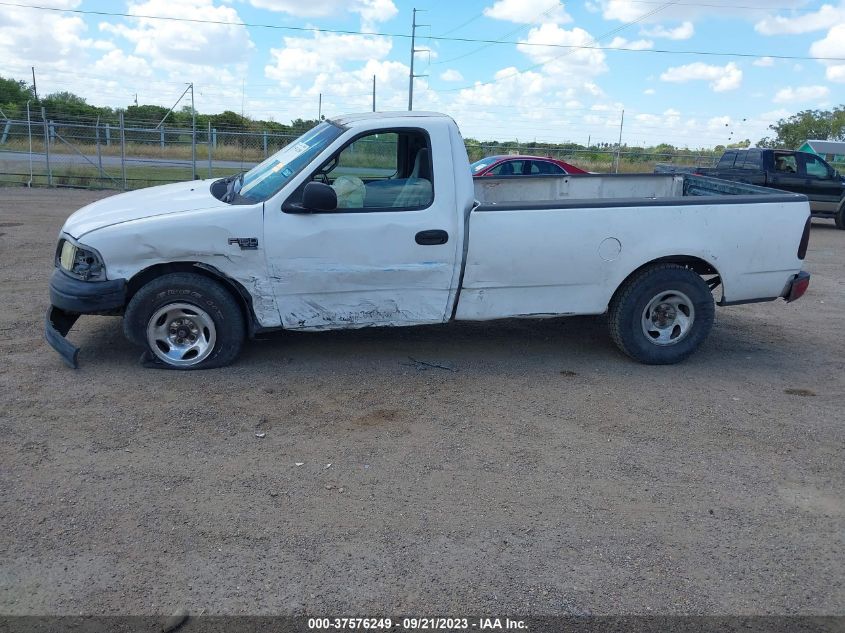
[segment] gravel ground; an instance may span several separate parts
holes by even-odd
[[[68,370],[43,340],[43,318],[57,232],[68,214],[104,192],[0,189],[0,550],[0,614],[153,614],[185,609],[212,614],[583,613],[845,614],[843,579],[845,400],[845,235],[826,221],[814,224],[806,267],[814,278],[803,300],[718,309],[716,326],[704,349],[680,367],[647,367],[630,362],[612,346],[601,319],[587,318],[310,334],[279,333],[248,344],[236,366],[192,374],[143,369],[115,317],[82,317],[69,337],[82,347],[79,371]],[[412,364],[409,358],[455,367],[456,372]]]

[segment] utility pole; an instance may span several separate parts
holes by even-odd
[[[319,93],[318,98],[318,119],[316,120],[321,121],[322,119],[322,113],[321,115],[322,107],[322,95],[323,94]]]
[[[623,108],[621,115],[619,136],[616,161],[615,173],[618,173],[619,169],[619,165],[621,156],[621,148],[622,134],[624,122],[624,110]]]
[[[408,110],[412,112],[413,106],[413,99],[414,77],[423,77],[427,75],[414,75],[414,62],[415,54],[419,52],[428,52],[428,49],[415,49],[415,36],[416,28],[420,26],[428,26],[430,25],[416,23],[416,13],[421,10],[414,8],[413,11],[412,22],[411,45],[410,61],[409,84],[409,101]]]
[[[375,112],[376,110],[376,75],[373,75],[372,96],[372,111]]]
[[[137,108],[138,104],[138,96],[136,92],[135,95],[134,100],[134,104]]]
[[[192,121],[192,179],[196,180],[197,176],[196,165],[196,114],[194,98],[194,87],[193,82],[190,83],[191,99]]]
[[[32,66],[33,90],[36,103],[38,100],[37,92],[37,88],[35,74],[35,68],[36,67]]]

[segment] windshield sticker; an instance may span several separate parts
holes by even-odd
[[[285,163],[281,162],[279,162],[271,169],[272,173],[277,173],[282,170],[285,166]]]
[[[303,153],[309,149],[309,145],[303,142],[297,142],[291,149],[294,153],[299,154]]]
[[[293,171],[289,168],[284,168],[286,169],[282,170],[282,175],[288,178],[292,175]]]

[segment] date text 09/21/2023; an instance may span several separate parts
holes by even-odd
[[[468,618],[436,617],[404,617],[400,619],[384,618],[345,617],[341,618],[308,618],[308,630],[368,630],[391,629],[400,623],[403,629],[413,631],[428,630],[527,630],[527,624],[524,620],[492,617]]]

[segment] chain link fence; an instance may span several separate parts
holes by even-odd
[[[215,178],[249,169],[293,140],[299,134],[282,134],[267,130],[246,130],[229,126],[177,127],[146,121],[128,121],[119,112],[117,121],[102,121],[64,115],[53,117],[41,108],[28,113],[27,119],[0,119],[0,185],[46,186],[125,190],[199,178]],[[716,157],[710,152],[657,153],[628,147],[562,148],[533,143],[502,143],[490,144],[470,142],[466,147],[471,161],[495,154],[528,154],[554,157],[590,171],[651,172],[657,162],[682,166],[710,166]]]

